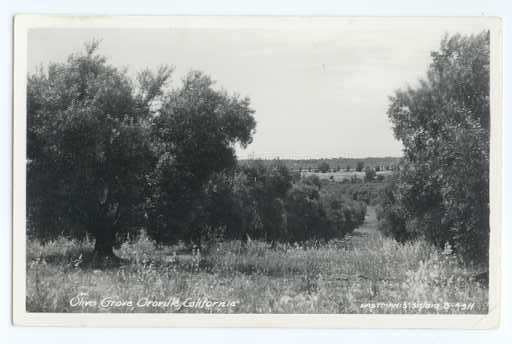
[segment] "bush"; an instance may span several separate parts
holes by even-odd
[[[366,211],[366,205],[362,202],[352,200],[343,188],[335,187],[342,184],[330,182],[322,182],[315,176],[307,178],[295,183],[287,198],[288,223],[291,236],[290,241],[302,241],[311,239],[320,240],[326,240],[337,237],[340,238],[352,231],[364,222]]]
[[[368,167],[366,167],[365,172],[365,181],[369,182],[373,181],[376,177],[377,174],[376,173],[375,169]]]
[[[412,233],[406,229],[406,210],[400,201],[400,192],[397,190],[398,180],[397,176],[393,176],[383,189],[381,190],[380,203],[377,209],[378,224],[378,228],[382,233],[395,239],[400,242],[405,242],[413,237]]]
[[[334,230],[335,237],[342,237],[347,234],[351,233],[364,222],[366,211],[366,204],[349,199],[346,195],[339,193],[334,193],[330,192],[324,194],[322,198],[323,208],[325,209],[328,220]]]
[[[333,237],[335,233],[333,232],[328,220],[325,212],[320,201],[320,186],[307,179],[306,179],[298,183],[294,184],[288,193],[286,200],[287,224],[287,237],[288,241],[295,242],[305,241],[311,239],[327,239]]]
[[[330,171],[330,166],[327,162],[323,162],[319,164],[317,170],[318,168],[318,171],[322,173],[326,173]]]

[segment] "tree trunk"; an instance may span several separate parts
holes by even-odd
[[[113,250],[115,236],[114,229],[110,226],[103,224],[96,224],[95,238],[96,240],[94,250],[94,255],[100,258],[104,258],[115,257]]]

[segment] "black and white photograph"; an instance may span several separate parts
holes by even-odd
[[[358,326],[433,327],[494,327],[499,319],[499,269],[501,143],[497,142],[501,123],[501,21],[488,17],[403,18],[191,17],[129,18],[17,16],[15,38],[14,196],[13,248],[15,321],[22,324],[69,317],[77,324],[112,319],[130,312],[132,324],[181,319],[228,319],[249,327],[252,314],[265,325],[280,324],[344,327],[342,319]]]

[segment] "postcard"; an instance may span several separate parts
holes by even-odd
[[[20,15],[15,17],[14,61],[13,206],[13,323],[26,326],[430,328],[496,328],[500,317],[500,286],[502,67],[502,20],[494,17],[95,17]]]

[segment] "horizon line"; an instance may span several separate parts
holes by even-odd
[[[330,160],[343,159],[350,160],[373,159],[384,159],[388,158],[399,159],[404,157],[402,156],[385,155],[387,156],[375,156],[353,157],[345,157],[341,156],[335,157],[285,157],[277,156],[269,157],[253,156],[255,157],[247,156],[236,156],[240,160]]]

